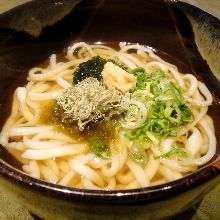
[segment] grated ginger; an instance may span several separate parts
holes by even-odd
[[[136,77],[132,74],[130,74],[126,71],[120,67],[111,62],[107,62],[104,66],[104,68],[101,74],[103,78],[103,80],[106,86],[110,89],[117,89],[121,91],[122,93],[126,93],[127,92],[135,86],[137,80]]]
[[[129,94],[122,94],[120,91],[107,89],[103,83],[92,77],[88,77],[73,87],[68,89],[65,93],[59,96],[56,100],[59,110],[58,115],[62,122],[67,123],[77,123],[80,130],[84,130],[85,126],[90,122],[97,122],[103,119],[111,118],[114,115],[118,115],[125,111],[128,107]]]

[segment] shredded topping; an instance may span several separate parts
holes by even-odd
[[[103,119],[111,118],[114,115],[120,114],[125,111],[128,107],[129,99],[130,95],[128,94],[123,95],[120,91],[116,90],[111,90],[107,89],[105,85],[101,82],[94,78],[88,77],[73,87],[68,89],[65,93],[56,98],[56,104],[57,102],[56,115],[65,123],[77,123],[80,130],[84,130],[85,126],[90,122],[97,122]]]

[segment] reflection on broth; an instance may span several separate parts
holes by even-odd
[[[48,65],[31,69],[28,74],[26,86],[18,87],[14,92],[10,115],[6,121],[1,131],[0,142],[15,158],[23,164],[22,168],[29,175],[49,182],[76,188],[113,190],[138,188],[161,184],[178,179],[194,171],[212,159],[216,151],[216,142],[213,121],[207,114],[208,108],[214,99],[206,86],[191,74],[182,74],[175,65],[167,62],[157,55],[150,48],[135,44],[120,43],[118,48],[115,44],[104,45],[98,44],[90,45],[83,42],[79,42],[69,47],[65,56],[58,60],[55,54],[51,55]]]

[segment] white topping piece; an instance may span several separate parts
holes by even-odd
[[[103,78],[103,80],[106,86],[110,89],[117,89],[124,93],[128,92],[136,83],[136,78],[134,75],[130,74],[118,66],[114,64],[111,62],[107,62],[104,66],[104,68],[101,74]]]

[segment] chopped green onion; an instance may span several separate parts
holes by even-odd
[[[129,157],[136,163],[141,165],[147,163],[147,159],[148,160],[146,152],[143,150],[135,149],[134,151],[133,149],[130,153],[129,151]]]
[[[160,142],[158,140],[151,132],[147,131],[146,134],[151,141],[152,141],[154,145],[156,145]]]
[[[182,89],[178,88],[176,85],[166,78],[165,74],[162,70],[150,73],[146,73],[144,68],[138,67],[131,72],[137,77],[137,82],[135,87],[132,92],[131,98],[135,100],[144,104],[146,108],[148,113],[146,119],[137,127],[132,129],[131,126],[127,131],[126,137],[131,141],[135,142],[135,145],[144,143],[149,144],[150,142],[157,146],[161,138],[168,136],[175,137],[177,134],[177,129],[181,126],[185,124],[193,121],[193,116],[192,112],[189,107],[185,103],[184,98],[182,94]],[[133,121],[132,115],[127,114],[124,117],[128,122],[131,118]]]
[[[182,104],[183,98],[181,94],[180,88],[179,90],[171,81],[169,84],[169,88],[174,98],[178,105]]]
[[[92,140],[91,143],[92,149],[94,154],[100,158],[106,160],[110,158],[110,148],[104,143],[99,139],[94,139],[96,140]]]
[[[159,156],[154,157],[155,160],[160,160],[166,158],[170,158],[176,156],[184,158],[187,157],[187,154],[182,147],[177,146],[179,145],[173,144],[172,147],[172,149],[166,153],[163,154]]]

